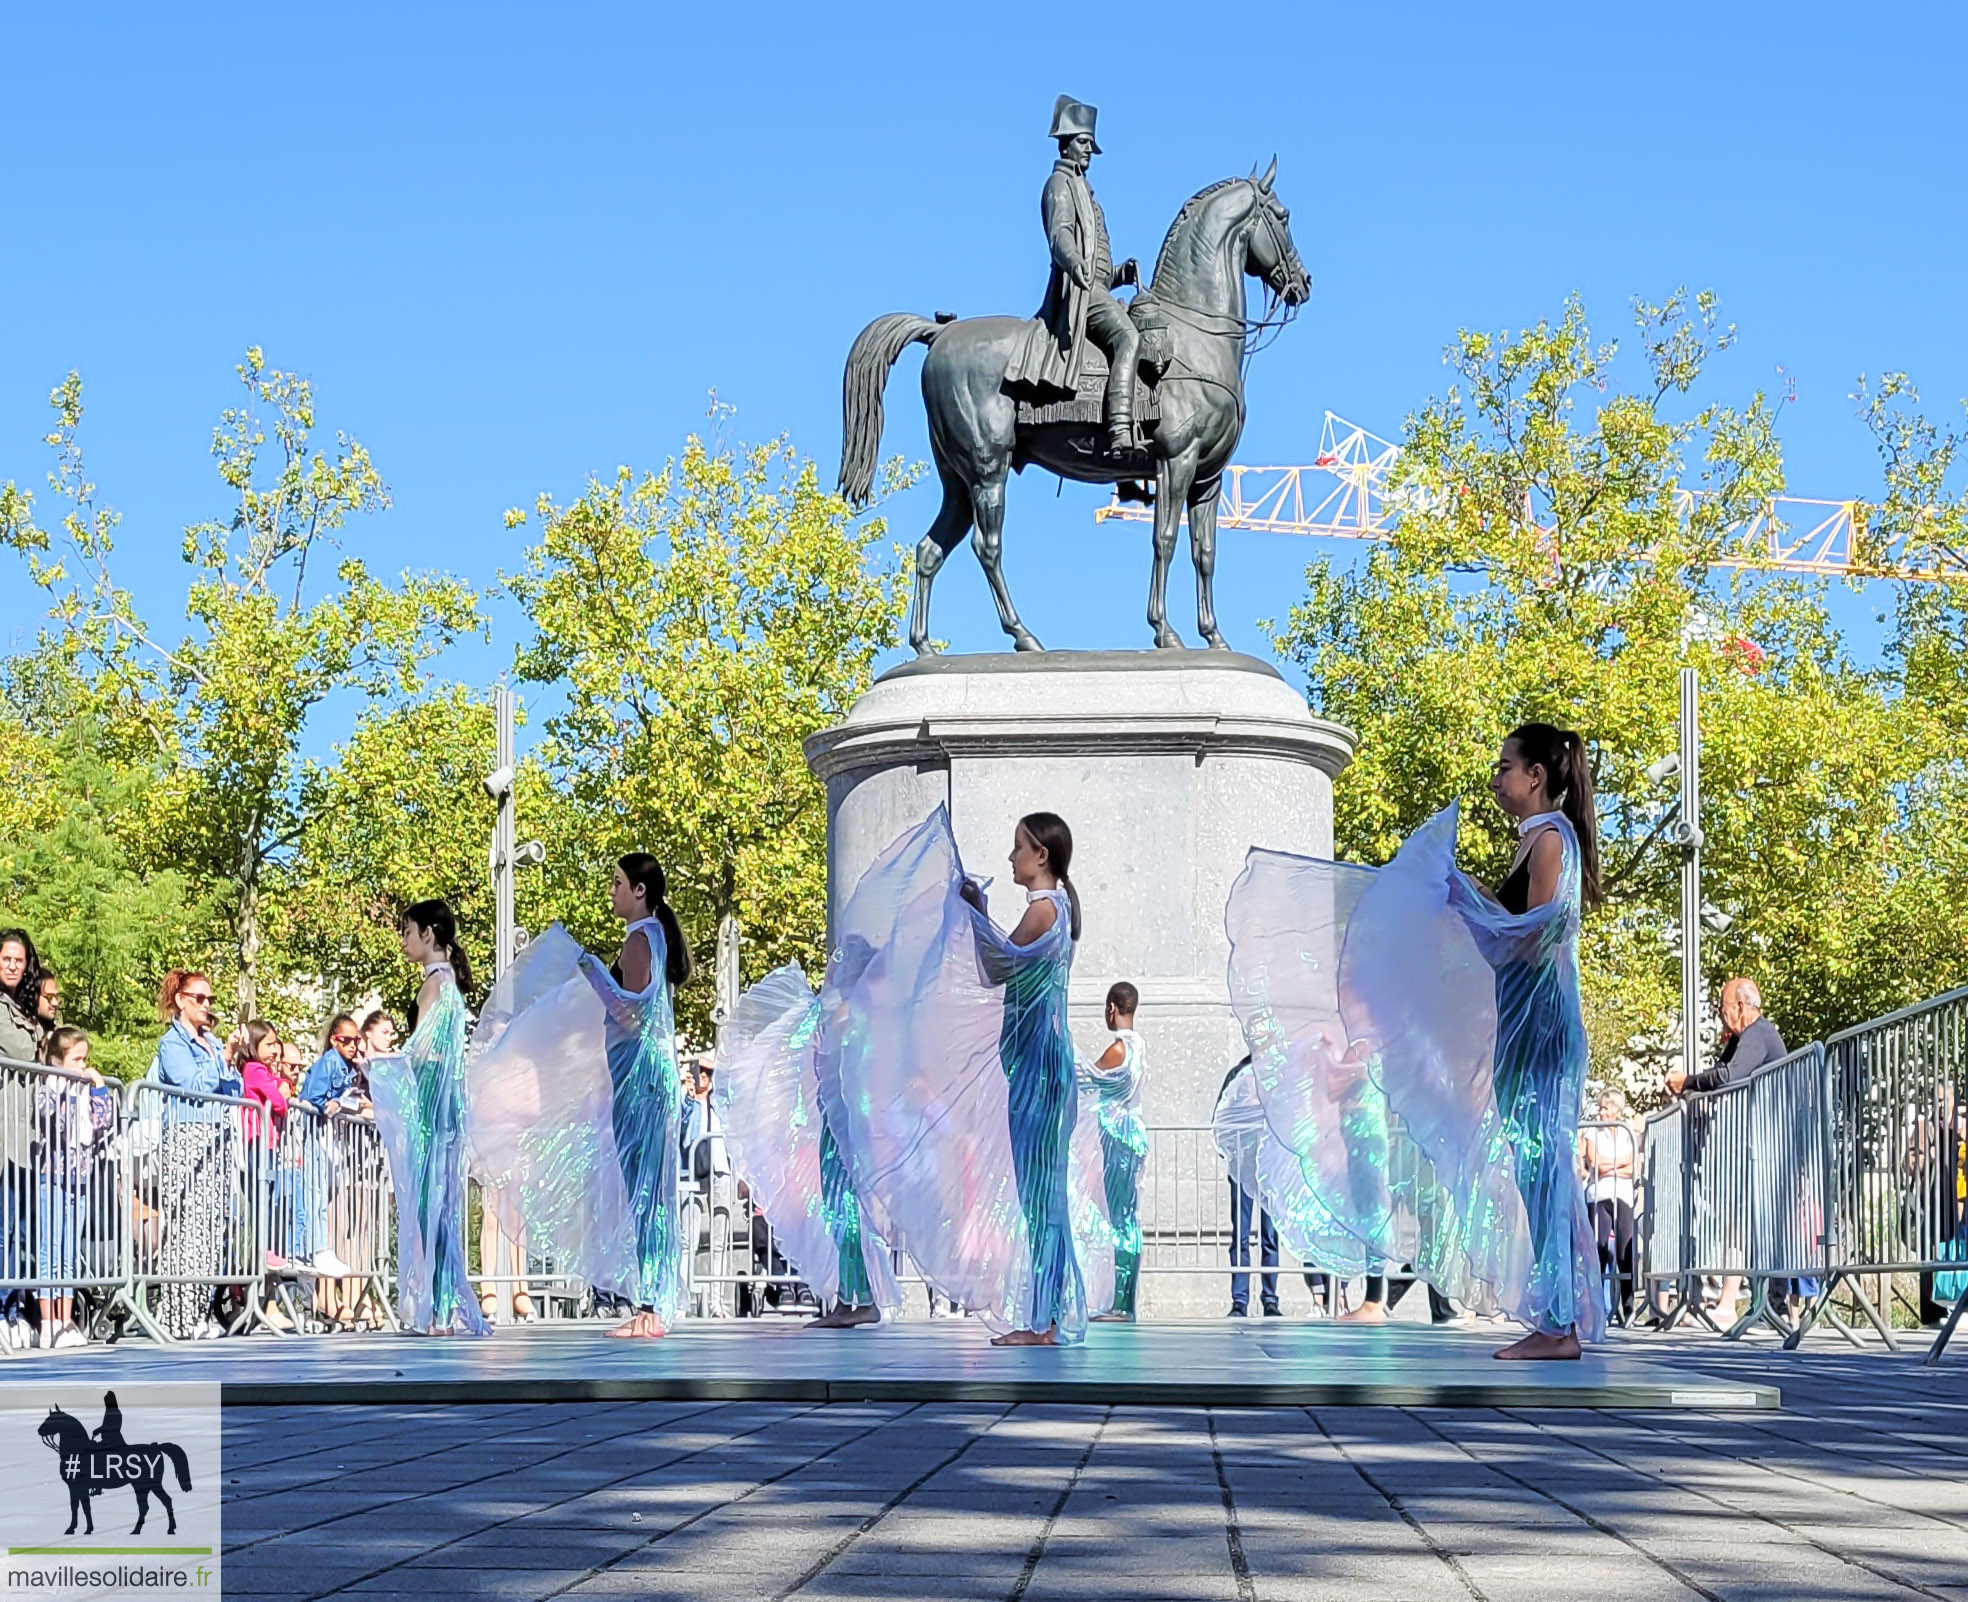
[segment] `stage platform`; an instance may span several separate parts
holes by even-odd
[[[1402,1406],[1625,1409],[1777,1409],[1777,1387],[1703,1372],[1685,1350],[1663,1353],[1634,1338],[1614,1339],[1573,1363],[1502,1363],[1490,1355],[1510,1332],[1441,1330],[1406,1323],[1366,1328],[1253,1319],[1094,1326],[1082,1347],[992,1349],[983,1325],[959,1318],[826,1332],[773,1321],[696,1321],[655,1342],[613,1339],[593,1323],[537,1324],[499,1330],[489,1338],[424,1338],[390,1334],[244,1339],[162,1346],[144,1341],[58,1353],[23,1352],[0,1364],[0,1387],[15,1389],[49,1377],[90,1382],[217,1381],[227,1405],[491,1403],[602,1400],[857,1402],[1042,1402],[1167,1406]]]

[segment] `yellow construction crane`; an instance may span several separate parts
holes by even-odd
[[[1400,512],[1399,495],[1382,493],[1400,451],[1398,446],[1327,411],[1319,450],[1312,464],[1280,467],[1231,465],[1223,472],[1217,526],[1285,534],[1373,540],[1387,537]],[[1844,576],[1854,571],[1853,546],[1862,522],[1862,502],[1783,496],[1771,498],[1757,514],[1730,532],[1720,565],[1817,576]],[[1968,579],[1968,567],[1944,558],[1931,558],[1911,569],[1902,563],[1903,550],[1890,549],[1884,567],[1862,562],[1857,570],[1866,575],[1931,581]],[[1152,507],[1116,500],[1097,511],[1098,519],[1152,521]],[[1695,492],[1681,492],[1691,506]]]

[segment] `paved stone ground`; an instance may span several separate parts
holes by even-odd
[[[1709,1598],[1712,1602],[1923,1597],[1968,1602],[1968,1352],[1925,1370],[1914,1356],[1735,1348],[1651,1342],[1719,1373],[1781,1384],[1784,1412],[1715,1414],[1365,1408],[1225,1410],[979,1405],[616,1404],[238,1409],[226,1413],[226,1593],[236,1596],[387,1598],[916,1599],[932,1602],[1374,1599],[1378,1601]]]

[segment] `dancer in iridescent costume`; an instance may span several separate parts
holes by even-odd
[[[690,952],[667,900],[663,870],[651,855],[634,852],[618,860],[611,887],[612,910],[628,925],[616,963],[607,969],[590,953],[582,953],[582,970],[601,999],[606,1015],[606,1056],[613,1090],[612,1121],[615,1148],[635,1228],[635,1273],[633,1285],[603,1287],[625,1293],[638,1307],[633,1317],[609,1333],[618,1336],[661,1337],[683,1311],[683,1272],[678,1203],[681,1087],[675,1053],[672,989],[690,975]]]
[[[1140,1111],[1146,1067],[1146,1050],[1133,1025],[1140,997],[1135,986],[1123,980],[1110,987],[1105,1004],[1105,1024],[1116,1038],[1098,1058],[1080,1067],[1081,1086],[1100,1135],[1107,1219],[1113,1236],[1114,1288],[1110,1306],[1093,1316],[1095,1322],[1133,1322],[1142,1240],[1138,1217],[1138,1179],[1147,1151],[1147,1135]]]
[[[1492,773],[1492,794],[1519,829],[1520,849],[1494,897],[1453,866],[1458,810],[1452,805],[1420,828],[1378,872],[1254,850],[1227,908],[1233,1000],[1260,1066],[1259,1088],[1271,1128],[1296,1155],[1308,1194],[1378,1262],[1402,1262],[1476,1313],[1506,1312],[1532,1328],[1500,1358],[1572,1358],[1603,1326],[1596,1248],[1574,1159],[1586,1063],[1576,950],[1580,912],[1598,898],[1597,838],[1588,760],[1578,735],[1531,723],[1506,739]],[[1385,1105],[1389,1135],[1385,1182],[1348,1168],[1376,1169],[1374,1141],[1349,1140],[1338,1118],[1304,1114],[1335,1099],[1320,1085],[1340,1056],[1360,1063]],[[1281,929],[1307,960],[1299,967],[1274,963]]]
[[[820,1083],[824,1074],[838,1091],[838,991],[816,996],[797,963],[773,971],[745,991],[726,1026],[714,1094],[734,1166],[771,1229],[773,1243],[818,1300],[823,1312],[808,1327],[845,1328],[868,1324],[899,1310],[901,1299],[885,1245],[868,1226],[840,1140],[824,1112]],[[836,1014],[831,1047],[826,1024],[828,1007]]]
[[[818,1095],[858,1204],[863,1229],[912,1259],[934,1293],[1022,1344],[1083,1339],[1087,1291],[1075,1244],[1106,1228],[1097,1139],[1083,1138],[1091,1186],[1070,1184],[1068,1142],[1075,1126],[1074,1056],[1064,1016],[1075,919],[1071,892],[1049,865],[1071,860],[1064,825],[1021,828],[1014,870],[1031,893],[1022,922],[1007,937],[981,911],[982,886],[966,876],[946,809],[940,807],[878,855],[837,909],[825,987],[824,1048],[816,1059]]]
[[[425,973],[413,1011],[413,1028],[401,1054],[372,1060],[368,1071],[377,1124],[388,1151],[397,1202],[399,1317],[406,1329],[429,1334],[488,1333],[468,1277],[466,1241],[466,1154],[464,1088],[467,1017],[460,986],[469,984],[469,967],[457,944],[455,916],[442,900],[414,903],[402,916],[403,953]]]
[[[1053,1344],[1062,1331],[1076,1339],[1086,1319],[1084,1283],[1074,1244],[1067,1170],[1077,1112],[1075,1056],[1067,1021],[1068,988],[1074,944],[1081,934],[1079,902],[1069,877],[1072,841],[1069,828],[1057,815],[1039,811],[1018,821],[1009,858],[1015,882],[1028,893],[1025,914],[1008,936],[998,930],[985,909],[981,884],[965,878],[961,893],[970,906],[986,980],[1005,989],[999,1051],[1009,1088],[1009,1120],[1018,1191],[1031,1259],[1031,1323],[993,1338],[1000,1345]]]

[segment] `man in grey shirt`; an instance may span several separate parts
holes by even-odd
[[[1786,1047],[1774,1023],[1763,1012],[1759,987],[1749,978],[1734,978],[1723,984],[1718,1007],[1724,1028],[1724,1045],[1714,1067],[1688,1075],[1678,1068],[1670,1071],[1666,1086],[1672,1093],[1715,1090],[1747,1080],[1755,1071],[1788,1055]]]
[[[1672,1094],[1713,1091],[1747,1081],[1756,1071],[1787,1056],[1785,1045],[1774,1023],[1763,1014],[1759,987],[1748,977],[1727,980],[1720,991],[1719,1010],[1724,1028],[1723,1047],[1713,1067],[1690,1074],[1678,1066],[1668,1072],[1667,1087]],[[1691,1166],[1699,1172],[1708,1120],[1701,1109],[1690,1109],[1688,1155]],[[1741,1287],[1741,1275],[1724,1276],[1719,1287],[1718,1309],[1732,1322]],[[1741,1228],[1741,1220],[1733,1217],[1722,1223],[1723,1229]]]

